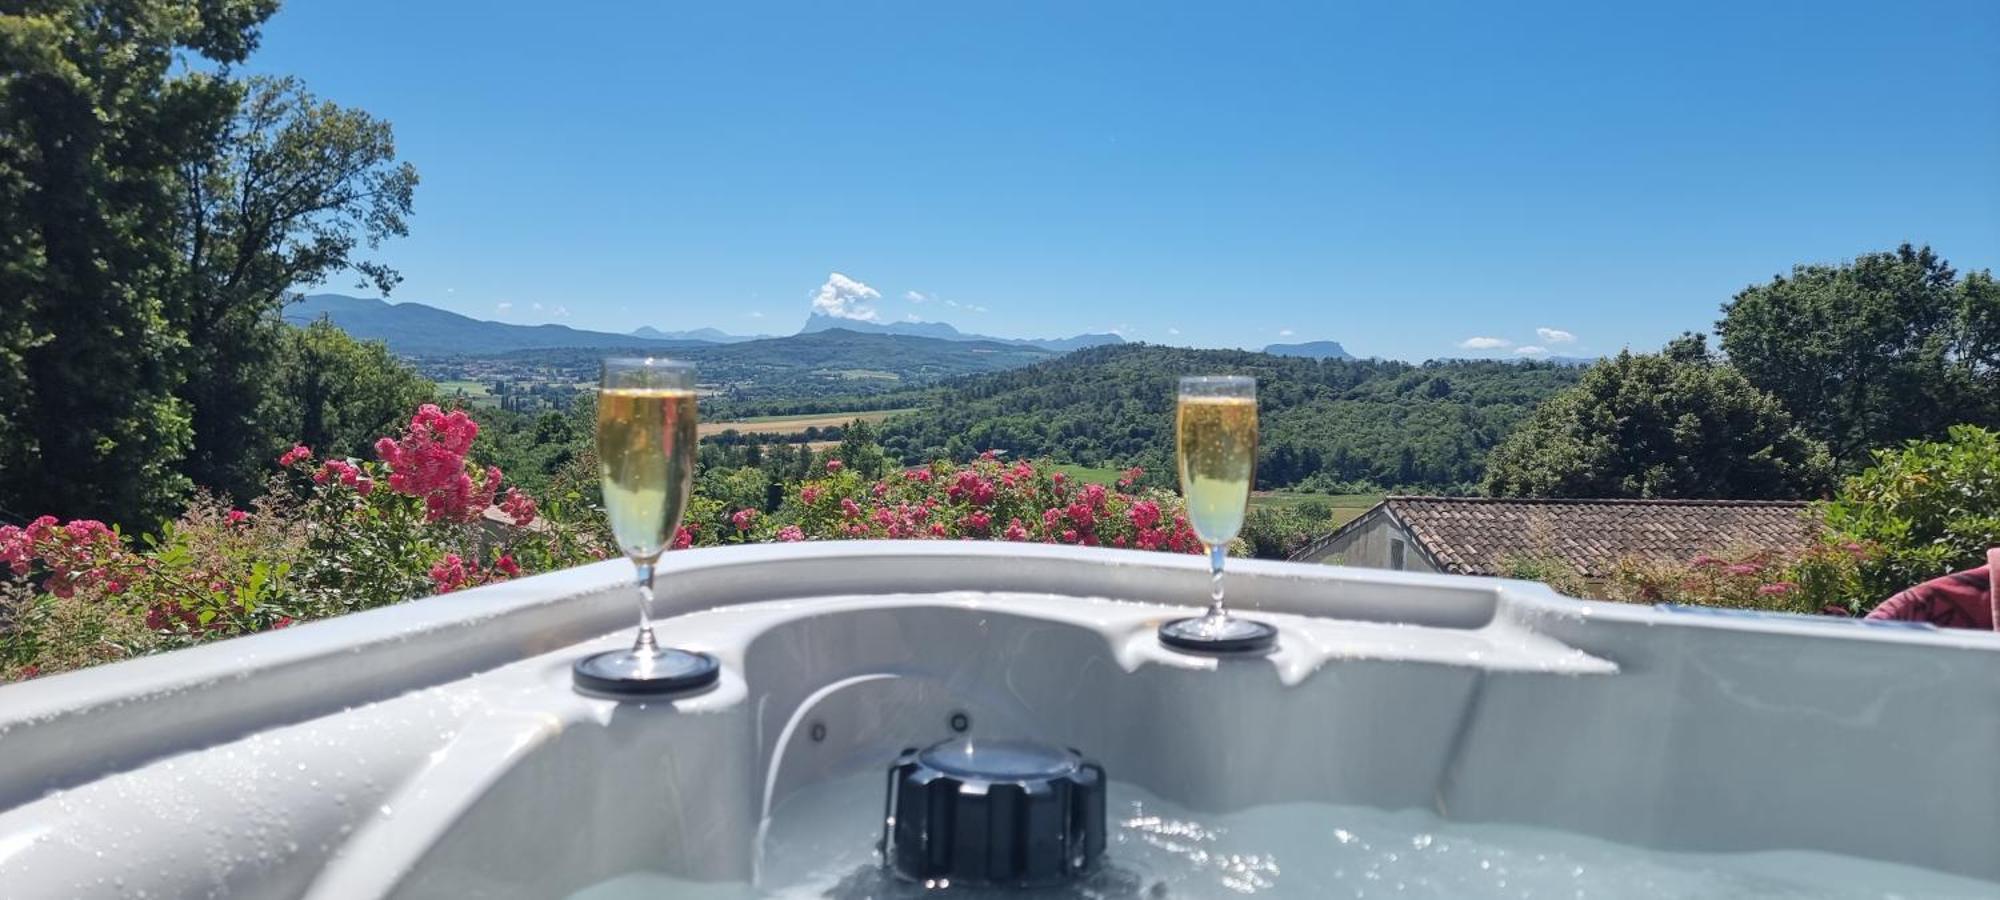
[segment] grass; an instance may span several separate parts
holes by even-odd
[[[703,437],[731,429],[747,434],[786,435],[800,433],[811,427],[827,428],[844,426],[854,421],[878,422],[901,413],[910,412],[914,408],[837,413],[802,414],[756,417],[717,422],[700,422],[697,432]]]
[[[1253,507],[1272,508],[1292,507],[1310,501],[1317,501],[1331,507],[1328,528],[1337,528],[1360,516],[1383,499],[1383,494],[1349,494],[1333,495],[1281,490],[1254,493],[1250,502]]]
[[[482,381],[466,380],[447,380],[436,383],[441,394],[449,396],[462,391],[467,398],[478,398],[490,396],[491,392],[488,384]]]
[[[1076,464],[1053,464],[1052,469],[1063,472],[1068,478],[1084,483],[1094,483],[1113,487],[1122,476],[1123,469],[1084,466]]]

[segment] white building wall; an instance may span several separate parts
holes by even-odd
[[[1385,513],[1373,513],[1357,527],[1320,548],[1302,561],[1390,569],[1397,568],[1393,563],[1395,542],[1401,541],[1404,545],[1402,569],[1408,571],[1437,572],[1419,549],[1413,536]]]

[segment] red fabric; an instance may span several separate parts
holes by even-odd
[[[1900,592],[1886,600],[1867,615],[1867,619],[1927,622],[1941,627],[1986,630],[1995,630],[1995,598],[1992,574],[1994,556],[2000,556],[2000,550],[1989,551],[1989,565],[1936,578]]]

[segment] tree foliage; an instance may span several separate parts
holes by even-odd
[[[2000,546],[2000,433],[1973,426],[1955,426],[1942,441],[1911,441],[1901,448],[1876,452],[1873,466],[1847,479],[1823,511],[1827,528],[1836,537],[1876,549],[1879,553],[1863,566],[1863,579],[1873,601],[1879,601],[1902,589],[1951,571],[1983,565],[1987,548]]]
[[[1092,466],[1138,465],[1159,476],[1173,471],[1174,409],[1177,377],[1198,371],[1249,374],[1259,378],[1260,432],[1259,487],[1285,487],[1310,479],[1447,489],[1477,483],[1489,449],[1544,398],[1577,379],[1577,369],[1546,364],[1462,361],[1415,364],[1377,360],[1314,360],[1226,350],[1203,350],[1131,344],[1082,350],[1037,366],[949,381],[924,411],[891,419],[882,426],[882,441],[889,453],[907,462],[942,456],[960,460],[987,449]]]
[[[1755,385],[1777,397],[1809,432],[1827,443],[1835,458],[1852,469],[1867,464],[1870,451],[1914,438],[1940,437],[1953,423],[2000,425],[2000,286],[1987,271],[1959,275],[1930,248],[1904,245],[1892,252],[1865,254],[1841,266],[1802,265],[1764,285],[1747,288],[1726,305],[1717,329],[1729,360]]]
[[[391,356],[382,342],[361,342],[323,320],[301,328],[282,326],[268,332],[273,342],[271,371],[277,380],[265,389],[272,395],[263,407],[268,415],[263,427],[240,437],[257,439],[254,446],[235,451],[232,455],[254,458],[265,465],[292,442],[304,443],[331,457],[370,456],[374,440],[406,418],[410,410],[434,397],[436,387]]]
[[[1803,433],[1775,399],[1751,386],[1740,373],[1710,357],[1700,336],[1687,336],[1671,344],[1665,353],[1640,355],[1625,352],[1590,369],[1578,384],[1548,400],[1491,454],[1484,489],[1493,496],[1767,499],[1818,495],[1829,483],[1831,465],[1823,446]]]
[[[0,19],[0,269],[0,426],[0,518],[48,512],[149,527],[172,515],[197,479],[214,487],[250,492],[264,447],[282,424],[270,408],[277,331],[271,321],[286,289],[347,267],[355,242],[400,233],[414,173],[390,163],[387,125],[312,100],[292,81],[237,80],[231,70],[256,47],[259,27],[276,9],[276,0],[41,0],[9,5]]]
[[[277,314],[296,285],[317,283],[351,266],[385,294],[399,278],[391,269],[352,257],[359,246],[404,234],[417,174],[408,163],[396,164],[390,126],[361,112],[318,100],[293,79],[249,78],[245,99],[216,139],[213,155],[184,168],[175,226],[182,258],[171,307],[186,336],[188,378],[179,392],[193,413],[194,443],[185,471],[200,485],[242,496],[256,490],[269,457],[247,445],[270,445],[293,433],[269,407],[288,405],[293,398],[271,392],[278,347],[292,342]],[[321,331],[314,347],[330,351],[330,339]],[[387,419],[367,424],[379,429]]]

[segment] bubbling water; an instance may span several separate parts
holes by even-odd
[[[571,900],[632,900],[667,897],[713,900],[826,897],[844,900],[1035,898],[1039,900],[1163,900],[1167,898],[1542,898],[1914,898],[1995,896],[2000,885],[1910,867],[1812,852],[1669,853],[1630,847],[1571,833],[1526,827],[1448,822],[1428,813],[1306,803],[1268,805],[1226,814],[1195,813],[1127,784],[1112,782],[1107,860],[1087,877],[1062,888],[1038,891],[977,890],[902,882],[882,869],[873,848],[880,831],[880,776],[868,775],[817,784],[790,797],[774,812],[763,851],[764,872],[760,885],[691,882],[656,873],[629,873],[574,894]]]

